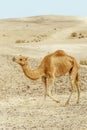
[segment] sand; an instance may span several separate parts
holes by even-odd
[[[87,17],[77,17],[55,16],[38,16],[36,17],[23,18],[15,19],[6,19],[0,20],[0,130],[86,130],[87,128],[87,65],[80,65],[80,71],[79,69],[80,79],[79,84],[81,88],[81,93],[80,104],[76,104],[77,96],[77,92],[74,93],[70,102],[69,106],[65,107],[65,103],[71,91],[68,74],[59,78],[60,79],[55,79],[55,85],[53,91],[54,96],[60,100],[60,103],[56,103],[47,96],[46,103],[46,107],[41,107],[43,101],[44,89],[41,82],[41,79],[34,81],[30,80],[24,75],[22,70],[20,66],[12,61],[13,56],[22,55],[29,57],[31,68],[34,69],[39,65],[44,56],[56,50],[61,49],[65,50],[68,54],[75,57],[78,62],[82,60],[87,61]]]

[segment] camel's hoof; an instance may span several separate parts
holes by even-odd
[[[58,103],[60,103],[60,101],[58,100],[55,101]]]
[[[79,104],[79,101],[77,101],[77,104]]]
[[[68,106],[69,104],[69,102],[67,102],[66,101],[65,106]]]

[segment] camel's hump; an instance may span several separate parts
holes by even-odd
[[[62,50],[56,50],[58,51],[54,52],[54,56],[63,56],[68,55]]]

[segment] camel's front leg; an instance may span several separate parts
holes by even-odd
[[[52,89],[54,85],[54,78],[52,77],[53,78],[49,78],[48,81],[48,88],[47,95],[53,100],[58,103],[60,102],[60,101],[52,96]]]

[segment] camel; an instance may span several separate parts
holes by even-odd
[[[68,105],[70,100],[73,93],[76,89],[77,87],[78,94],[77,103],[79,103],[80,95],[80,88],[78,84],[79,78],[78,72],[79,68],[79,64],[77,62],[75,58],[67,54],[65,51],[61,50],[58,50],[44,57],[40,64],[36,69],[32,70],[31,69],[29,65],[29,61],[27,57],[23,56],[21,56],[13,57],[13,61],[14,61],[19,64],[22,68],[25,75],[29,78],[33,80],[36,80],[40,78],[42,79],[42,81],[44,88],[44,103],[46,99],[46,96],[48,96],[53,100],[58,103],[60,102],[60,101],[52,96],[52,90],[54,83],[54,81],[55,77],[59,77],[65,75],[67,73],[69,73],[69,77],[71,85],[71,92],[67,101],[65,105]]]

